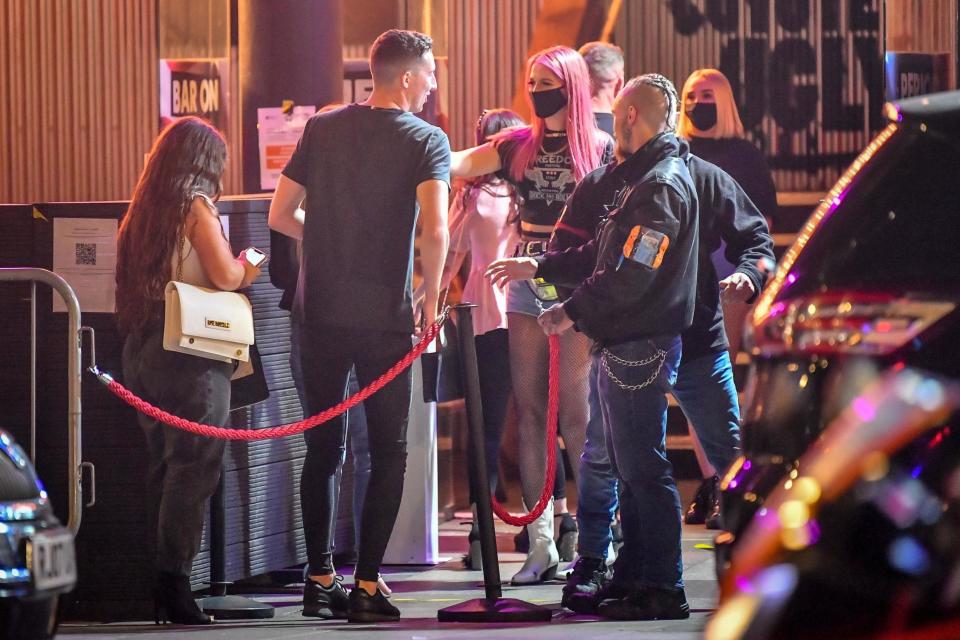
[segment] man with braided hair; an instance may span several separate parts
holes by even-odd
[[[619,161],[588,174],[572,194],[567,208],[603,201],[607,214],[598,227],[596,237],[587,244],[535,258],[518,258],[494,262],[487,273],[495,281],[540,277],[574,289],[568,301],[543,313],[538,320],[547,334],[558,334],[575,327],[596,341],[595,359],[608,453],[621,487],[620,503],[624,541],[598,613],[619,619],[675,619],[689,616],[682,580],[680,502],[665,448],[667,394],[675,382],[681,354],[680,334],[692,324],[696,299],[698,239],[698,196],[681,152],[682,144],[673,133],[678,101],[673,85],[661,75],[649,74],[631,79],[617,97],[613,109]]]

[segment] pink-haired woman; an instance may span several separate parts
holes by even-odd
[[[534,115],[531,125],[506,130],[486,144],[452,154],[451,176],[470,177],[498,172],[515,187],[521,200],[518,215],[520,239],[517,255],[534,256],[544,252],[566,202],[578,180],[612,158],[612,140],[595,125],[591,104],[589,72],[582,57],[572,48],[557,46],[536,53],[527,61],[528,103]],[[545,431],[549,342],[536,321],[538,314],[558,303],[556,289],[547,283],[532,281],[510,282],[507,298],[507,310],[511,374],[518,413],[519,439],[519,463],[524,504],[529,508],[538,501],[546,474]],[[560,431],[573,466],[576,470],[583,446],[588,415],[587,398],[590,341],[580,333],[569,332],[560,337]],[[513,584],[530,584],[553,578],[560,558],[554,541],[554,508],[551,502],[541,517],[527,527],[531,547],[525,563],[512,580]]]

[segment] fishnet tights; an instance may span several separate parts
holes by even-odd
[[[549,357],[547,337],[539,326],[535,317],[518,313],[508,313],[510,364],[518,417],[519,462],[523,497],[526,505],[534,505],[538,500],[543,486],[546,469],[545,430]],[[559,405],[559,427],[576,479],[580,457],[583,450],[588,412],[587,396],[590,361],[590,340],[581,333],[571,330],[560,336]]]

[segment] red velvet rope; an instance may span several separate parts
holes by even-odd
[[[548,407],[546,427],[546,449],[547,455],[544,485],[539,500],[529,512],[522,516],[513,516],[492,495],[492,502],[493,510],[498,517],[508,524],[515,526],[525,526],[531,523],[541,516],[546,506],[553,497],[554,480],[556,468],[557,435],[559,404],[558,382],[559,372],[559,337],[552,334],[549,338],[549,368]]]
[[[391,382],[426,350],[427,346],[437,337],[447,317],[444,313],[425,332],[419,343],[402,359],[364,389],[327,410],[298,422],[257,430],[224,428],[195,422],[171,414],[141,399],[109,376],[94,370],[98,377],[112,393],[138,411],[170,426],[199,435],[220,439],[249,441],[283,437],[303,432],[330,420],[362,402]],[[549,339],[549,371],[548,406],[545,443],[547,456],[544,484],[539,500],[527,514],[518,517],[512,515],[492,496],[493,510],[500,519],[513,526],[525,526],[538,519],[552,498],[556,463],[556,447],[559,399],[558,391],[559,353],[559,337],[553,334]]]
[[[138,397],[107,375],[94,371],[109,390],[132,407],[146,415],[173,427],[207,437],[230,440],[244,440],[248,441],[282,437],[297,434],[319,425],[345,412],[368,398],[388,384],[412,364],[438,335],[447,317],[445,312],[425,332],[419,343],[402,359],[364,389],[334,406],[320,413],[297,422],[269,428],[252,430],[246,429],[233,429],[203,424],[181,418],[156,407]]]

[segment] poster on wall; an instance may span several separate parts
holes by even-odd
[[[226,131],[227,123],[228,95],[227,91],[228,67],[228,60],[224,58],[199,60],[183,59],[160,59],[159,85],[161,128],[167,125],[171,120],[186,116],[196,116],[205,119],[222,131]]]
[[[886,100],[895,100],[949,90],[949,75],[950,53],[932,53],[888,51],[885,55]]]
[[[75,292],[82,311],[88,313],[113,313],[115,309],[115,280],[117,245],[116,241],[118,221],[113,219],[55,217],[53,221],[53,271],[65,279]],[[53,295],[53,312],[66,312],[66,306],[60,295]]]
[[[883,126],[883,0],[674,0],[661,2],[627,0],[627,16],[617,37],[626,43],[653,43],[628,49],[628,70],[657,71],[672,79],[679,90],[695,69],[716,68],[728,77],[747,137],[763,151],[780,191],[826,191]]]
[[[281,107],[269,108],[258,108],[258,134],[260,165],[260,176],[261,190],[275,190],[280,174],[294,152],[308,120],[317,110],[312,106],[296,106],[287,112]]]

